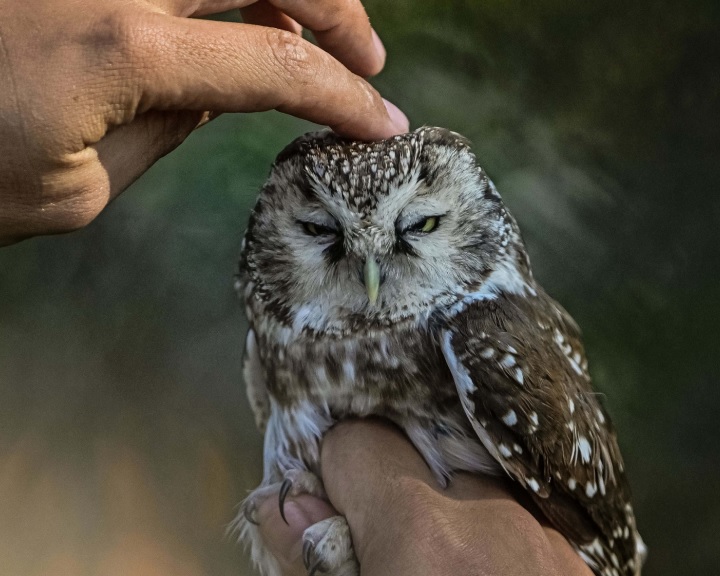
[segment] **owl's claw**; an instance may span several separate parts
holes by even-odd
[[[284,506],[286,498],[292,487],[293,483],[289,478],[285,478],[281,486],[279,493],[279,506],[280,514],[285,523],[289,525],[285,515]]]
[[[310,557],[312,550],[314,546],[312,542],[306,539],[303,544],[303,561],[306,568],[309,568],[310,564]]]
[[[308,576],[314,576],[316,572],[320,569],[322,562],[319,558],[312,562],[313,558],[315,555],[315,546],[313,542],[309,540],[306,540],[303,545],[303,561],[305,566],[308,571]]]
[[[257,510],[256,506],[254,502],[248,501],[243,507],[242,511],[245,518],[249,523],[259,527],[259,522],[256,517]]]

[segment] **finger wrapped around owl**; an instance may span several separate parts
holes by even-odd
[[[390,419],[404,431],[444,487],[458,470],[505,476],[523,488],[596,574],[604,576],[638,576],[646,550],[637,531],[621,455],[610,419],[592,389],[579,330],[569,314],[537,285],[516,223],[463,137],[442,128],[424,128],[383,141],[364,143],[343,140],[328,131],[301,136],[278,155],[252,213],[245,236],[237,286],[244,299],[249,324],[244,373],[251,405],[265,438],[263,483],[245,502],[237,523],[262,573],[279,576],[278,565],[263,545],[253,517],[258,501],[273,495],[282,503],[288,493],[308,492],[324,498],[319,467],[319,447],[323,434],[340,418],[375,415]],[[340,517],[309,527],[304,536],[308,571],[337,575],[359,573],[345,521]]]

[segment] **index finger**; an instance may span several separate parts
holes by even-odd
[[[209,14],[232,8],[240,8],[244,18],[250,23],[260,23],[256,18],[259,12],[269,12],[268,7],[261,5],[268,4],[278,11],[270,21],[282,21],[283,13],[304,27],[312,31],[320,46],[339,60],[355,73],[365,77],[377,74],[384,65],[386,53],[381,41],[372,28],[365,10],[360,0],[154,0],[154,2],[164,7],[167,13],[181,16]]]
[[[139,95],[131,95],[140,112],[153,109],[213,110],[219,112],[248,112],[275,109],[330,127],[343,136],[369,140],[386,138],[408,130],[407,120],[397,108],[387,104],[367,82],[350,71],[326,52],[292,33],[276,29],[249,25],[180,18],[157,14],[148,14],[132,28],[130,53],[135,61],[132,68],[137,77]]]

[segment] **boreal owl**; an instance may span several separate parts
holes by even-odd
[[[423,127],[414,132],[371,143],[346,141],[327,131],[300,137],[279,154],[251,215],[244,241],[237,285],[245,303],[249,325],[244,372],[248,395],[258,426],[265,434],[263,483],[244,503],[237,522],[257,565],[266,576],[279,576],[278,563],[264,547],[254,522],[258,502],[273,494],[281,505],[288,493],[324,494],[319,476],[319,446],[324,433],[341,418],[378,415],[400,427],[424,458],[440,485],[447,485],[455,471],[505,475],[522,487],[596,574],[606,576],[639,575],[645,549],[637,530],[621,455],[609,418],[592,389],[578,327],[568,313],[545,293],[533,277],[518,226],[462,136],[444,129]],[[359,574],[346,520],[339,515],[311,526],[304,533],[304,558],[309,571],[339,576]]]

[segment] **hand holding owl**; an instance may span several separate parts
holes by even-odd
[[[356,548],[365,574],[369,576],[431,574],[441,576],[445,574],[548,575],[562,574],[591,575],[590,571],[563,537],[546,523],[542,525],[516,501],[504,484],[488,477],[458,477],[448,490],[438,491],[431,473],[418,453],[397,430],[379,421],[342,422],[328,434],[323,443],[322,461],[324,484],[332,500],[349,519]],[[287,525],[280,517],[276,499],[270,498],[260,509],[260,524],[265,542],[282,564],[283,576],[305,576],[307,572],[302,560],[302,533],[309,525],[338,513],[326,501],[302,495],[286,502]],[[437,521],[441,515],[445,522]]]
[[[382,138],[407,130],[407,120],[362,78],[380,72],[386,55],[358,0],[303,2],[240,0],[163,0],[111,2],[56,0],[39,2],[0,1],[0,190],[0,246],[35,235],[71,231],[89,223],[119,194],[161,157],[175,148],[197,127],[208,120],[207,112],[249,112],[275,109],[332,127],[339,133],[362,139]],[[245,24],[202,20],[193,17],[236,8],[244,9]],[[314,32],[320,48],[306,41],[299,35],[302,25]]]

